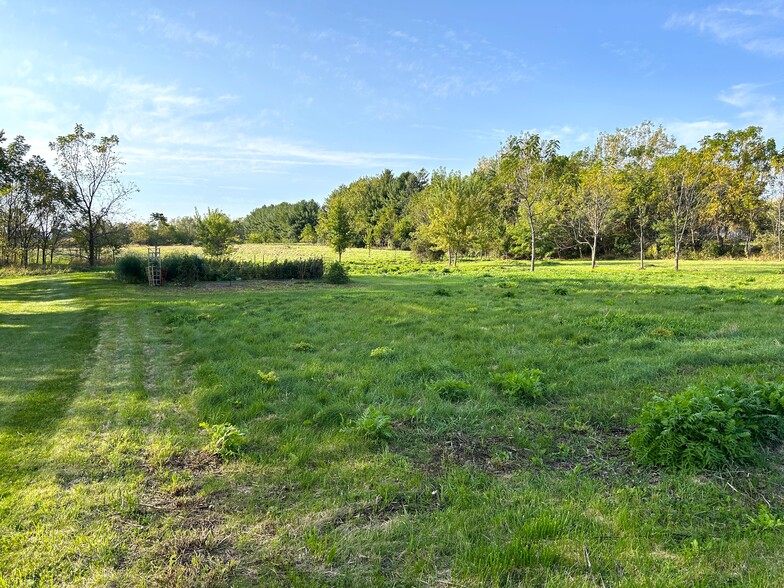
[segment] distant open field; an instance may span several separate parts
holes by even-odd
[[[729,380],[784,382],[784,265],[772,263],[686,261],[678,274],[663,260],[640,272],[634,262],[602,262],[593,273],[586,262],[546,262],[533,275],[519,262],[465,261],[447,274],[443,263],[406,267],[408,253],[373,250],[374,265],[359,265],[366,250],[350,250],[343,257],[356,271],[346,287],[315,283],[213,283],[189,288],[126,286],[99,272],[0,278],[0,586],[784,586],[784,457],[778,445],[761,448],[759,460],[715,470],[684,470],[640,466],[632,457],[628,441],[642,406],[656,395],[670,396],[693,384],[718,385]],[[238,256],[293,257],[329,254],[325,248],[294,246],[242,246]],[[517,397],[499,384],[497,374],[535,374],[539,395]]]

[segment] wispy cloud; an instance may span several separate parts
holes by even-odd
[[[669,134],[674,135],[678,143],[691,147],[696,146],[705,136],[729,130],[731,126],[729,122],[706,119],[705,120],[691,121],[674,120],[662,124]]]
[[[745,2],[716,4],[701,10],[675,14],[670,17],[664,25],[669,28],[691,28],[713,37],[721,43],[735,44],[749,51],[777,57],[784,55],[784,1],[764,1],[762,2]]]
[[[744,83],[735,85],[720,94],[719,99],[723,102],[734,107],[739,110],[738,116],[745,124],[760,126],[768,136],[776,136],[780,141],[784,141],[784,107],[773,94],[762,91],[770,85]]]
[[[163,16],[160,12],[155,11],[148,14],[145,24],[141,26],[142,31],[150,30],[169,40],[188,43],[189,44],[206,44],[214,47],[222,43],[219,36],[209,31],[189,27],[183,23]]]

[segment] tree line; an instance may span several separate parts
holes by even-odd
[[[122,205],[136,188],[121,181],[117,136],[98,138],[80,126],[52,142],[57,174],[50,171],[41,157],[29,156],[30,148],[20,136],[9,142],[0,130],[0,261],[7,264],[51,263],[56,249],[64,244],[77,248],[91,265],[106,251],[116,251],[128,244],[198,244],[218,255],[227,254],[232,243],[298,242],[331,244],[340,256],[347,247],[383,247],[408,249],[421,259],[445,259],[453,265],[463,256],[496,256],[529,259],[532,271],[542,257],[589,258],[594,266],[601,257],[638,257],[643,268],[647,257],[673,256],[676,268],[684,252],[708,257],[766,255],[781,259],[784,198],[784,152],[756,126],[705,136],[696,148],[680,147],[664,128],[645,121],[637,126],[600,134],[593,146],[568,154],[561,153],[559,142],[528,132],[509,137],[493,156],[482,158],[469,174],[442,168],[395,174],[389,170],[336,187],[321,206],[314,200],[260,206],[241,219],[232,219],[217,209],[169,220],[163,214],[154,212],[147,221],[120,221]]]
[[[91,265],[95,265],[104,249],[119,250],[125,243],[126,226],[115,219],[122,205],[135,190],[135,185],[121,182],[120,171],[123,164],[117,152],[118,137],[114,135],[100,138],[77,124],[72,133],[58,137],[48,145],[55,155],[56,173],[52,172],[40,156],[30,156],[30,147],[21,135],[8,142],[4,132],[0,130],[0,235],[0,263],[27,266],[31,263],[53,263],[56,250],[67,243]]]
[[[463,255],[491,255],[529,259],[531,271],[541,257],[589,257],[593,267],[601,256],[638,257],[643,268],[647,256],[673,256],[676,269],[684,251],[706,256],[765,254],[781,259],[784,198],[784,151],[777,151],[774,139],[764,137],[759,126],[705,136],[698,147],[690,149],[680,145],[662,127],[646,121],[637,126],[600,134],[593,146],[567,155],[560,153],[560,143],[530,132],[510,137],[492,157],[482,158],[470,174],[438,169],[428,176],[420,171],[408,192],[383,189],[395,183],[388,172],[338,188],[326,200],[316,232],[340,251],[350,245],[407,247],[422,257],[444,257],[453,265]]]

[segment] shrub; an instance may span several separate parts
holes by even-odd
[[[241,431],[235,426],[229,423],[215,424],[211,425],[203,421],[199,426],[207,431],[209,435],[209,443],[204,449],[223,458],[227,458],[236,455],[244,442],[245,433]]]
[[[439,395],[440,398],[453,402],[457,402],[467,399],[471,386],[466,382],[454,379],[445,379],[433,383],[430,388]]]
[[[355,420],[346,421],[341,429],[342,432],[353,432],[368,439],[378,441],[385,441],[390,439],[393,434],[393,429],[390,416],[381,410],[371,405]]]
[[[203,258],[194,254],[176,253],[162,258],[161,263],[162,275],[166,281],[184,285],[189,284],[205,279],[207,272],[207,264]]]
[[[563,286],[556,286],[552,289],[552,293],[555,295],[561,296],[565,296],[568,294],[568,290]]]
[[[266,385],[271,385],[276,383],[280,380],[277,375],[274,371],[264,372],[260,369],[257,373],[262,383]]]
[[[781,439],[784,432],[784,386],[769,383],[752,385],[737,383],[717,388],[691,387],[669,398],[655,397],[644,407],[639,418],[639,427],[629,438],[633,454],[640,463],[679,468],[718,468],[732,461],[743,463],[751,461],[756,457],[758,446],[764,442]]]
[[[143,283],[147,282],[147,260],[138,255],[128,254],[117,259],[114,269],[116,279],[126,283]]]
[[[433,290],[433,295],[438,296],[444,296],[446,297],[451,296],[451,292],[445,288],[443,287],[438,287]]]
[[[371,358],[382,358],[391,356],[393,353],[393,349],[389,347],[384,346],[378,347],[371,350],[370,355]]]
[[[349,277],[343,265],[339,262],[332,262],[324,273],[324,281],[331,284],[344,284],[349,282]]]
[[[494,387],[507,396],[514,398],[532,400],[537,400],[543,397],[545,389],[542,379],[542,372],[537,369],[522,369],[524,370],[493,374],[492,382]]]

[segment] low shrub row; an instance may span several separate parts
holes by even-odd
[[[299,260],[276,260],[264,263],[223,259],[210,259],[191,254],[174,254],[161,258],[161,273],[163,281],[180,284],[190,284],[198,281],[245,280],[259,279],[276,280],[296,279],[303,280],[321,279],[324,275],[324,263],[322,258],[311,258]],[[139,255],[129,254],[118,259],[115,265],[115,275],[118,280],[128,283],[143,283],[147,281],[147,259]]]

